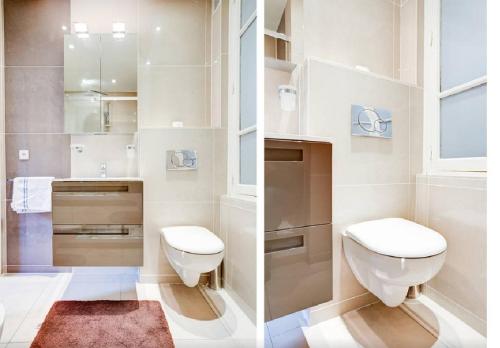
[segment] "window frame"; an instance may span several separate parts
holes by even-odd
[[[487,157],[440,158],[440,105],[441,99],[487,84],[487,75],[475,79],[450,88],[441,92],[440,79],[441,75],[440,66],[441,10],[441,0],[425,0],[424,9],[424,121],[424,150],[424,170],[427,172],[486,172],[487,166]]]
[[[243,135],[255,132],[258,139],[257,126],[257,114],[256,117],[256,124],[241,130],[239,129],[240,123],[240,45],[241,37],[257,18],[257,7],[243,26],[240,26],[241,6],[241,0],[230,0],[229,7],[229,24],[228,69],[229,67],[228,78],[229,109],[228,116],[228,192],[233,195],[256,196],[256,185],[248,185],[240,183],[240,140]],[[257,52],[255,56],[257,61]],[[256,152],[258,147],[256,144]]]

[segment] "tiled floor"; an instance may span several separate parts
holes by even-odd
[[[272,348],[398,348],[427,348],[486,347],[486,339],[448,312],[438,306],[422,295],[422,301],[436,316],[440,327],[439,338],[434,336],[400,308],[391,308],[379,303],[346,313],[341,316],[313,325],[309,325],[309,314],[307,310],[291,314],[266,323],[265,330],[265,348]]]
[[[0,301],[5,306],[6,314],[4,329],[0,342],[0,348],[29,347],[53,302],[61,299],[68,300],[95,300],[99,299],[120,300],[136,299],[141,300],[158,300],[162,304],[176,347],[240,347],[253,345],[252,340],[239,337],[234,337],[232,333],[216,315],[197,288],[188,288],[182,285],[162,284],[145,284],[137,283],[138,276],[137,269],[119,268],[87,268],[74,269],[73,274],[64,273],[56,274],[11,274],[0,277]]]
[[[309,347],[305,338],[302,328],[309,326],[309,311],[304,310],[270,321],[265,324],[265,348],[305,348]]]
[[[308,343],[311,348],[326,348],[330,347],[355,348],[398,348],[402,347],[413,348],[427,348],[486,347],[486,341],[483,337],[445,310],[446,314],[438,319],[441,326],[438,339],[432,335],[399,307],[391,308],[379,303],[373,305],[349,312],[341,316],[320,323],[310,327],[303,328]],[[462,335],[462,339],[449,341],[449,332],[467,332],[467,335]],[[442,309],[435,307],[436,316]]]

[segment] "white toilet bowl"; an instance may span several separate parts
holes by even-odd
[[[193,287],[197,285],[201,274],[216,269],[222,261],[224,254],[224,244],[220,238],[206,228],[197,226],[177,226],[173,227],[165,227],[161,229],[161,242],[162,248],[169,261],[181,278],[186,286]]]
[[[375,295],[387,306],[396,307],[404,301],[409,287],[427,282],[435,276],[444,264],[447,246],[446,241],[440,234],[435,231],[410,221],[398,217],[378,220],[369,221],[349,226],[343,234],[343,245],[346,258],[357,280],[367,289]]]

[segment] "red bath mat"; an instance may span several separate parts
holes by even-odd
[[[36,337],[30,348],[93,347],[97,348],[102,347],[110,348],[125,347],[143,348],[174,347],[173,340],[161,306],[158,301],[134,301],[59,301],[54,303],[44,321]]]

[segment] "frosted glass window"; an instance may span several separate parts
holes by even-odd
[[[257,70],[256,65],[257,61],[256,52],[256,43],[257,39],[256,30],[256,21],[255,19],[241,37],[240,52],[240,130],[256,125],[256,116],[257,112],[256,107],[257,101],[256,97],[257,91],[256,78]]]
[[[256,131],[249,133],[245,134],[240,137],[240,183],[246,185],[256,185]]]
[[[241,0],[241,13],[240,28],[241,28],[247,23],[251,16],[256,10],[256,0]]]
[[[441,90],[443,91],[475,79],[486,75],[486,0],[441,0],[441,47],[440,54],[441,76]]]
[[[486,84],[460,93],[441,99],[440,134],[440,154],[441,158],[457,158],[480,157],[486,157],[486,140],[487,122],[486,97],[487,91]]]

